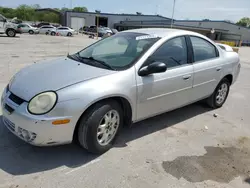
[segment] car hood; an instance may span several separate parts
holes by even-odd
[[[43,61],[34,64],[23,69],[16,74],[12,79],[9,85],[10,91],[24,100],[29,101],[33,97],[38,94],[45,91],[51,91],[49,90],[55,91],[68,86],[71,85],[98,77],[103,76],[114,73],[116,72],[114,71],[100,68],[92,66],[72,60],[66,57],[62,57],[64,58],[60,58],[53,60],[47,61]]]

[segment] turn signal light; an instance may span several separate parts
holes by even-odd
[[[66,119],[62,120],[56,120],[52,122],[53,125],[57,125],[66,124],[70,122],[70,119]]]

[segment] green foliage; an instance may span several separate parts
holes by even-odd
[[[42,21],[54,23],[59,23],[60,21],[60,15],[53,12],[48,11],[36,12],[35,9],[39,9],[42,7],[38,4],[30,5],[23,4],[14,9],[13,8],[1,7],[0,5],[0,14],[1,14],[6,17],[11,19],[15,17],[16,17],[21,20],[28,21]],[[73,10],[73,11],[82,12],[86,12],[88,11],[86,7],[75,7]],[[55,10],[63,12],[63,11],[72,10],[64,7],[60,9],[58,8],[54,8]]]
[[[89,10],[85,7],[75,7],[74,6],[73,11],[78,12],[87,12]]]
[[[236,24],[240,26],[249,27],[250,29],[250,18],[246,17],[243,18],[236,23]]]

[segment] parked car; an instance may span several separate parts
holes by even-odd
[[[12,21],[16,19],[17,18],[14,18],[10,21],[6,20],[8,19],[6,18],[2,15],[0,13],[0,34],[5,34],[9,37],[15,37],[17,33],[20,33],[21,35],[22,32],[20,28],[17,28],[17,24],[13,23]]]
[[[36,27],[39,28],[43,26],[51,26],[51,24],[47,22],[42,22],[38,24],[37,23]]]
[[[107,27],[100,27],[102,28],[106,31],[111,34],[113,33],[111,29]]]
[[[198,33],[183,30],[161,29],[138,29],[120,32],[97,42],[74,54],[48,61],[50,63],[36,63],[21,70],[13,77],[3,91],[1,100],[4,125],[17,136],[32,145],[43,146],[57,145],[70,143],[74,140],[78,141],[81,146],[91,152],[102,153],[111,148],[118,133],[122,127],[162,113],[176,109],[203,99],[213,108],[220,108],[225,103],[231,86],[237,79],[241,68],[239,55],[233,51],[231,47],[226,45],[218,45],[208,38]]]
[[[87,34],[89,31],[89,27],[87,26],[83,26],[85,27],[81,27],[79,30],[79,33]]]
[[[44,34],[49,35],[47,34],[56,35],[56,28],[53,26],[49,25],[45,25],[39,28],[39,32],[40,34]]]
[[[111,29],[112,31],[113,36],[114,34],[118,33],[118,30],[116,29]]]
[[[72,36],[77,34],[77,32],[75,30],[68,27],[59,27],[56,29],[56,33],[59,35],[64,36]]]
[[[39,29],[35,27],[33,27],[30,25],[26,23],[22,23],[18,25],[17,28],[21,28],[22,32],[25,33],[34,34],[38,34],[39,33]]]

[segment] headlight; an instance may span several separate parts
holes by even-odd
[[[32,98],[30,101],[28,105],[28,110],[31,114],[40,115],[45,114],[52,110],[54,107],[57,101],[57,94],[54,92],[46,92],[39,94]]]

